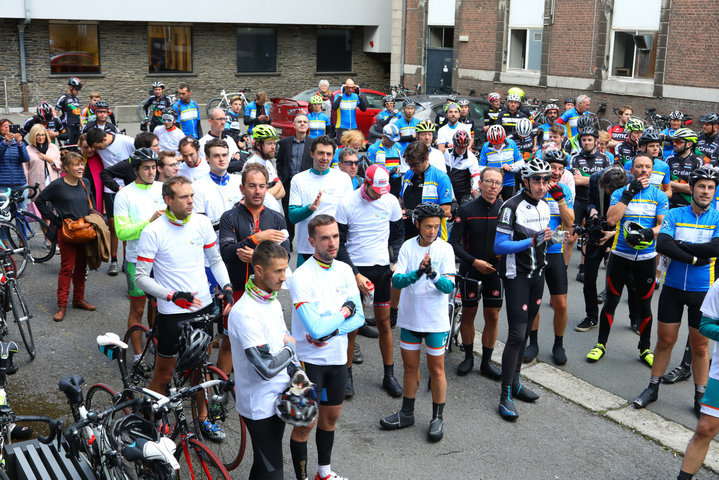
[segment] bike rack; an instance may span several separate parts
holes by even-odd
[[[5,445],[4,449],[6,473],[11,480],[62,480],[66,479],[79,480],[97,480],[90,465],[84,457],[76,458],[67,458],[67,453],[63,446],[58,451],[56,441],[49,445],[43,444],[36,439]]]

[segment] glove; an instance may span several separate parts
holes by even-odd
[[[641,236],[641,239],[645,241],[652,241],[654,238],[654,232],[651,228],[645,228],[639,231],[639,232]]]
[[[551,236],[551,242],[556,244],[560,244],[565,242],[568,231],[563,231],[561,225],[556,227]]]
[[[532,238],[532,245],[536,247],[538,247],[545,243],[546,239],[545,230],[541,230],[541,231],[535,234]]]
[[[433,271],[432,266],[431,259],[430,259],[425,268],[423,273],[427,274],[428,275]]]
[[[625,239],[627,244],[628,244],[633,247],[637,245],[643,240],[642,232],[641,230],[639,231],[634,231],[628,232]]]
[[[354,302],[352,301],[346,301],[342,306],[342,308],[347,308],[350,312],[350,314],[345,318],[348,318],[354,316],[356,312],[356,306]]]
[[[623,193],[620,199],[621,202],[627,204],[633,199],[636,194],[640,192],[644,188],[640,180],[635,180],[629,184]]]
[[[228,284],[223,288],[222,293],[223,299],[225,303],[229,305],[233,305],[234,303],[233,291],[232,286]]]
[[[298,368],[294,373],[291,379],[290,386],[290,392],[295,395],[302,396],[309,390],[315,386],[309,379],[307,375],[304,370]]]
[[[141,131],[146,132],[148,131],[148,121],[146,118],[140,125]]]
[[[190,309],[193,303],[194,297],[191,293],[187,292],[177,292],[171,291],[168,295],[167,300],[171,301],[180,307],[184,309]]]
[[[557,202],[559,202],[566,198],[565,197],[564,193],[560,185],[556,184],[551,187],[548,190],[553,199]]]

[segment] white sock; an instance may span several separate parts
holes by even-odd
[[[321,478],[324,478],[332,474],[331,473],[330,465],[318,465],[318,473]]]

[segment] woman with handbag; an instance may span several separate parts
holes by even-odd
[[[62,165],[66,175],[50,183],[38,196],[35,203],[42,216],[58,228],[57,235],[61,258],[57,295],[58,308],[52,319],[58,322],[64,320],[71,282],[74,286],[72,306],[79,309],[94,311],[96,307],[84,300],[85,276],[87,262],[85,244],[96,237],[96,232],[84,219],[94,208],[88,189],[89,183],[83,176],[85,165],[83,157],[78,152],[64,151],[62,155]]]

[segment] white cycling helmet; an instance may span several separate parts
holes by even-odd
[[[536,158],[529,161],[523,166],[521,170],[521,174],[522,180],[535,176],[551,175],[551,166],[546,162],[541,159],[536,159]]]
[[[528,118],[522,118],[517,121],[515,128],[515,131],[519,137],[525,138],[530,136],[533,128],[531,120]]]

